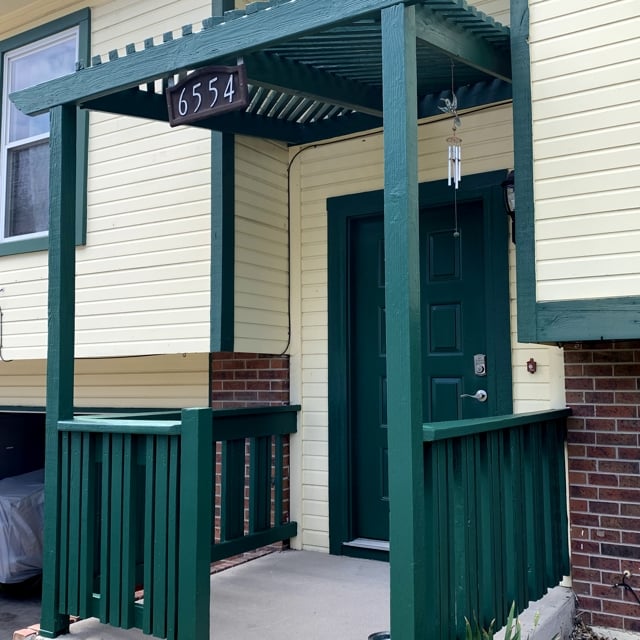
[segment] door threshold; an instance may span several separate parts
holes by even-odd
[[[343,546],[354,548],[389,552],[389,542],[382,540],[363,538],[357,538],[348,542],[343,542]]]

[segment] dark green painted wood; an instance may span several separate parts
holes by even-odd
[[[571,410],[567,408],[555,410],[496,416],[486,418],[435,423],[423,425],[423,438],[425,442],[430,442],[480,433],[501,429],[507,429],[517,426],[529,424],[537,418],[561,419],[571,415]]]
[[[209,614],[210,596],[209,563],[211,536],[211,522],[210,497],[213,491],[212,436],[211,429],[212,415],[210,409],[185,409],[182,415],[184,430],[182,436],[181,465],[182,469],[192,469],[193,473],[185,474],[180,486],[180,523],[179,546],[178,610],[180,614],[178,622],[178,638],[209,638]]]
[[[254,533],[266,530],[270,528],[271,484],[271,437],[262,437],[250,439],[250,467],[249,490],[249,533]]]
[[[155,490],[155,480],[156,442],[155,438],[147,438],[145,452],[145,496],[144,519],[144,539],[150,541],[155,539],[154,520],[154,507],[156,499]],[[145,544],[143,554],[144,571],[143,576],[143,583],[150,589],[154,582],[154,569],[153,548],[151,544]],[[153,625],[153,597],[144,599],[144,606],[142,610],[142,620],[139,626],[145,634],[151,634]]]
[[[155,476],[154,487],[155,493],[153,555],[154,573],[150,596],[153,601],[153,615],[152,634],[163,639],[166,635],[166,617],[167,613],[166,600],[166,591],[168,544],[168,528],[166,518],[168,503],[168,478],[166,473],[168,466],[168,437],[158,436],[156,446]],[[195,470],[194,461],[189,460],[190,466]]]
[[[217,411],[213,411],[213,440],[231,440],[241,438],[258,438],[275,435],[282,435],[295,433],[297,428],[297,413],[300,407],[277,407],[269,408],[265,407],[264,410],[254,409],[245,412],[238,410],[237,416],[232,411],[228,413]],[[270,409],[283,409],[278,411],[270,411]]]
[[[194,122],[188,126],[231,134],[235,133],[292,143],[299,143],[305,140],[300,125],[286,121],[240,112],[232,112]],[[168,122],[167,102],[164,96],[160,94],[153,94],[137,89],[124,90],[121,94],[114,94],[89,101],[82,106],[86,109],[115,114],[132,116],[164,122]]]
[[[77,418],[70,420],[61,420],[58,424],[58,429],[62,432],[107,433],[124,434],[164,435],[164,436],[180,434],[181,430],[181,424],[173,421],[165,421],[165,422],[140,419],[141,420],[113,419],[105,420],[105,416],[101,417],[89,418]]]
[[[415,6],[396,5],[382,10],[383,86],[384,112],[390,115],[384,126],[384,212],[387,325],[395,329],[386,333],[389,428],[390,569],[391,607],[391,634],[401,638],[425,638],[426,621],[423,606],[426,591],[425,552],[422,537],[425,525],[424,476],[422,442],[422,372],[421,353],[417,146],[416,63],[416,29]]]
[[[245,438],[230,440],[222,442],[221,462],[222,466],[221,475],[221,542],[235,539],[244,536],[245,462],[246,457]]]
[[[276,56],[263,53],[255,53],[244,57],[249,84],[258,85],[267,89],[320,101],[377,117],[382,117],[382,97],[379,91],[367,85],[351,81],[304,64]]]
[[[121,551],[124,543],[123,526],[123,515],[124,501],[123,482],[124,450],[124,436],[120,434],[112,434],[111,467],[111,485],[108,490],[110,502],[109,506],[110,522],[110,546],[108,572],[109,606],[108,618],[111,625],[120,626],[121,622],[121,605],[120,594],[122,579]]]
[[[351,351],[349,377],[350,405],[351,409],[349,434],[351,445],[349,464],[351,472],[352,516],[351,538],[389,539],[389,506],[388,487],[386,378],[384,240],[382,216],[355,217],[350,226],[349,275],[350,287],[348,339]]]
[[[57,420],[73,418],[75,289],[75,221],[76,141],[77,125],[75,107],[57,107],[51,111],[50,172],[50,217],[49,236],[50,244],[48,272],[49,283],[47,385],[46,450],[45,473],[45,547],[43,551],[43,587],[41,628],[40,633],[45,637],[54,637],[68,630],[69,617],[60,613],[58,584],[60,576],[60,529],[61,525],[59,472],[60,454]]]
[[[424,540],[427,551],[426,567],[430,578],[424,605],[428,626],[424,636],[434,640],[449,640],[453,637],[464,637],[464,617],[476,616],[485,629],[495,617],[497,628],[504,624],[510,603],[515,600],[519,611],[559,582],[568,554],[566,543],[567,514],[547,507],[545,494],[555,490],[554,499],[563,503],[566,493],[564,465],[558,464],[558,457],[564,459],[565,415],[558,417],[554,411],[534,413],[524,422],[519,418],[503,429],[493,430],[487,421],[487,431],[459,435],[425,444],[425,510],[436,526],[425,528]]]
[[[67,433],[60,438],[60,486],[61,490],[60,503],[60,536],[62,543],[59,551],[60,569],[58,590],[60,594],[60,610],[64,611],[68,609],[68,595],[67,588],[69,567],[68,556],[69,524],[68,516],[69,512],[69,499],[71,488],[70,451],[70,436]]]
[[[233,351],[234,337],[235,299],[234,295],[235,253],[235,139],[233,135],[214,132],[211,135],[211,301],[210,305],[211,321],[211,334],[210,347],[212,352],[225,351]]]
[[[121,58],[107,64],[91,67],[53,83],[44,83],[38,87],[13,94],[12,99],[22,111],[30,115],[41,113],[58,104],[81,103],[121,90],[138,86],[162,77],[167,77],[182,70],[203,66],[225,58],[261,49],[287,39],[292,39],[319,29],[328,29],[341,23],[354,20],[395,5],[402,0],[352,0],[348,3],[336,0],[319,3],[315,0],[299,0],[294,3],[274,7],[271,11],[252,14],[243,19],[227,22],[224,29],[211,28],[189,36],[188,46],[180,39]]]
[[[479,82],[472,85],[455,88],[459,111],[476,107],[483,105],[508,101],[512,100],[512,86],[510,82],[495,80]],[[441,92],[427,95],[422,97],[418,106],[418,117],[423,118],[441,114],[442,98],[451,98],[451,89],[449,88]]]
[[[511,20],[511,52],[513,75],[513,132],[515,172],[517,183],[517,212],[515,224],[517,246],[516,257],[518,339],[522,342],[533,342],[537,340],[536,325],[535,220],[533,182],[533,151],[529,43],[529,15],[528,0],[511,0],[510,10]]]
[[[167,580],[166,586],[167,592],[167,638],[172,639],[176,638],[177,634],[179,616],[178,601],[178,579],[179,573],[178,544],[179,500],[180,472],[180,446],[178,438],[171,438],[169,445],[169,461],[168,476],[169,482],[167,520],[169,530],[168,537]],[[133,606],[133,601],[130,597],[129,601]]]
[[[480,70],[490,75],[506,81],[511,81],[511,65],[509,59],[503,55],[489,44],[486,40],[473,36],[472,32],[464,30],[442,18],[426,6],[418,6],[416,10],[416,27],[417,37],[448,56],[455,61],[462,62],[466,65]]]
[[[100,543],[100,573],[99,586],[101,595],[99,616],[101,623],[109,623],[109,610],[110,586],[109,581],[109,570],[111,559],[111,544],[110,540],[111,530],[110,495],[109,488],[111,484],[112,471],[111,456],[112,434],[105,434],[102,438],[102,468],[101,515],[100,524],[101,528]]]
[[[283,480],[284,476],[284,436],[275,436],[275,451],[274,476],[273,480],[274,484],[274,497],[275,505],[273,526],[276,527],[283,523],[283,500],[284,484]]]
[[[136,510],[135,464],[134,437],[130,434],[124,434],[123,441],[122,510],[122,527],[121,568],[120,572],[121,577],[118,594],[120,613],[119,627],[126,628],[133,626],[134,618],[134,604],[132,596],[135,590],[136,582],[135,568],[136,562],[136,544],[138,537]],[[172,503],[168,502],[171,509]]]
[[[235,262],[235,137],[215,130],[211,135],[211,257],[210,348],[211,352],[224,351],[233,351],[234,335],[235,300],[234,296]],[[234,0],[212,0],[212,17],[219,17],[234,8]]]
[[[68,547],[68,557],[66,563],[68,567],[67,589],[68,597],[67,610],[71,612],[78,612],[80,607],[79,576],[81,545],[80,530],[80,522],[81,512],[80,508],[81,494],[81,485],[79,481],[79,471],[82,466],[81,434],[71,434],[70,439],[70,449],[69,464],[71,479],[68,497],[68,516],[69,528],[67,533],[69,542]]]
[[[328,254],[329,292],[329,394],[332,399],[329,408],[329,455],[330,552],[336,554],[352,552],[341,543],[354,538],[351,516],[351,507],[345,487],[349,487],[348,462],[350,453],[347,398],[350,394],[347,382],[351,375],[347,334],[349,312],[348,259],[352,224],[360,216],[365,217],[379,213],[383,207],[383,191],[376,191],[328,199],[328,224],[329,250]],[[487,325],[496,330],[487,334],[487,351],[489,367],[501,375],[486,377],[490,414],[509,413],[512,408],[511,383],[511,360],[509,332],[508,229],[505,220],[500,184],[504,178],[504,172],[492,172],[485,174],[466,176],[460,187],[458,199],[461,206],[482,202],[484,221],[484,243],[486,248],[484,282],[487,303],[485,313]],[[421,211],[432,207],[451,207],[451,190],[444,181],[419,185]]]
[[[80,480],[82,486],[80,534],[81,538],[81,553],[79,561],[79,581],[80,601],[79,614],[82,619],[91,616],[91,596],[93,589],[94,570],[96,553],[95,544],[96,518],[96,487],[94,466],[95,462],[95,447],[89,434],[82,434],[82,464]]]

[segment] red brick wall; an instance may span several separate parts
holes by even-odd
[[[247,353],[216,352],[211,354],[211,406],[215,409],[221,409],[289,405],[289,356],[282,356]],[[289,521],[290,469],[290,453],[288,439],[285,439],[283,450],[283,470],[284,474],[283,493],[283,522]],[[215,490],[216,494],[214,518],[215,540],[220,540],[221,455],[221,449],[219,444],[216,448],[216,473]],[[248,530],[248,503],[249,451],[247,442],[245,472],[245,534]],[[272,495],[272,518],[274,511],[275,491]]]
[[[289,357],[249,353],[234,353],[220,352],[211,354],[211,407],[216,408],[225,408],[284,405],[289,404]]]
[[[585,623],[639,632],[640,628],[640,607],[631,594],[612,585],[620,582],[623,570],[630,570],[633,576],[627,581],[640,595],[640,341],[627,342],[602,342],[565,345],[566,402],[573,409],[568,435],[572,572],[574,589],[578,598],[578,608]]]

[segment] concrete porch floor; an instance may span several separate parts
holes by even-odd
[[[389,563],[334,556],[311,552],[286,551],[274,553],[212,575],[211,638],[218,640],[304,640],[366,640],[370,634],[389,629]],[[94,618],[72,624],[70,634],[60,637],[70,640],[141,640],[150,638],[137,630],[120,630],[101,624]]]

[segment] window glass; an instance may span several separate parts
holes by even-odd
[[[24,116],[7,97],[10,93],[74,72],[78,53],[78,29],[71,29],[6,53],[4,57],[2,127],[2,147],[1,162],[3,185],[1,205],[4,222],[2,226],[3,239],[46,233],[48,226],[49,113],[34,117]]]

